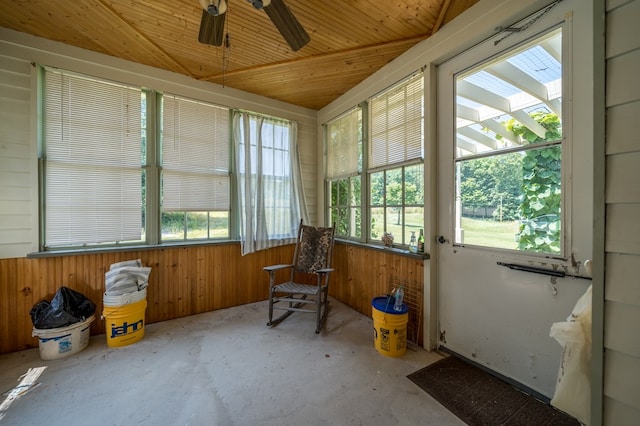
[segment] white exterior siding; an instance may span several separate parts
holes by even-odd
[[[636,425],[640,416],[640,340],[638,336],[640,325],[640,279],[635,269],[640,262],[640,141],[637,124],[640,113],[640,86],[637,79],[640,68],[640,0],[624,1],[607,1],[606,36],[607,81],[606,88],[607,124],[606,145],[606,229],[605,246],[606,254],[604,328],[604,382],[603,419],[605,425]]]
[[[37,246],[37,241],[32,241],[35,234],[33,227],[37,222],[33,217],[33,204],[38,202],[32,198],[34,193],[32,189],[38,178],[34,176],[35,150],[31,143],[31,105],[32,91],[31,66],[28,61],[7,56],[0,51],[0,257],[11,257],[15,253],[27,253]]]

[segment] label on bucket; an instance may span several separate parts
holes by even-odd
[[[58,352],[62,354],[71,351],[72,347],[72,343],[70,338],[59,341]]]
[[[396,336],[395,342],[396,344],[396,348],[394,348],[398,351],[402,350],[406,348],[406,328],[403,328],[399,329],[394,329],[393,331]]]
[[[146,299],[138,302],[117,307],[103,306],[103,317],[106,321],[106,333],[108,347],[119,347],[131,344],[136,342],[143,338],[144,334],[145,316],[145,311],[147,304]]]
[[[49,342],[54,342],[57,346],[57,353],[62,354],[68,352],[72,350],[72,339],[71,334],[66,334],[66,335],[48,338],[44,338],[40,337],[39,340],[40,343],[45,344]]]
[[[114,338],[124,336],[135,333],[142,330],[144,326],[144,320],[140,319],[138,322],[129,323],[126,321],[121,324],[122,325],[117,325],[113,323],[111,325],[111,338]]]
[[[391,350],[390,345],[390,329],[380,328],[380,349],[382,350],[389,351]]]
[[[380,327],[380,349],[387,352],[396,351],[400,351],[406,348],[406,341],[405,328],[391,330],[386,328]]]

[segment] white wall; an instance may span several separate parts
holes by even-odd
[[[0,258],[21,256],[37,248],[37,215],[33,208],[37,205],[37,192],[36,145],[31,143],[35,132],[32,117],[32,106],[34,85],[31,77],[33,68],[28,60],[5,55],[0,46]]]
[[[310,220],[317,221],[317,198],[316,111],[303,108],[207,82],[198,81],[184,76],[50,41],[0,27],[0,258],[22,257],[38,250],[37,120],[35,67],[31,63],[51,66],[91,75],[202,100],[233,108],[240,108],[297,121],[299,132],[299,147]]]
[[[640,85],[638,81],[640,70],[640,0],[612,0],[607,2],[606,37],[607,108],[606,153],[606,257],[604,323],[604,424],[617,425],[637,425],[640,420],[640,277],[635,269],[640,263],[640,133],[637,128],[640,115]]]

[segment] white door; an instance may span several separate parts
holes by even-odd
[[[575,93],[579,79],[573,78],[571,70],[588,58],[577,58],[572,52],[577,27],[567,16],[573,2],[561,2],[554,9],[513,24],[522,31],[503,32],[441,65],[438,70],[438,256],[438,306],[440,346],[474,361],[547,397],[553,396],[562,347],[548,335],[552,323],[565,320],[590,281],[561,275],[583,275],[581,265],[591,254],[589,221],[579,216],[590,215],[590,189],[571,182],[577,176],[590,176],[589,155],[589,138],[572,124],[579,112],[588,107],[573,108],[571,100],[581,97]],[[577,149],[575,137],[587,137],[582,148]]]

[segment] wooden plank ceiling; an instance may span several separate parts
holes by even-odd
[[[1,0],[0,5],[0,26],[112,56],[186,75],[195,79],[209,81],[315,110],[322,108],[417,43],[427,38],[479,0],[395,0],[375,2],[368,0],[330,1],[284,0],[311,38],[311,42],[296,52],[292,51],[263,11],[254,9],[246,0],[228,0],[226,28],[230,43],[228,48],[201,44],[197,41],[202,9],[197,0]]]

